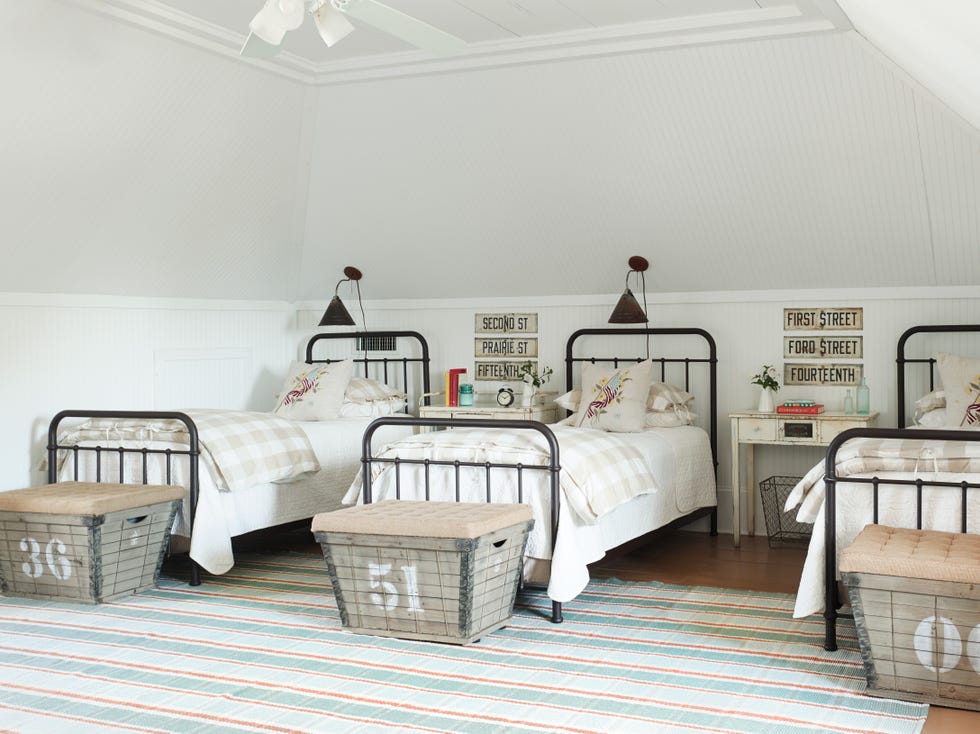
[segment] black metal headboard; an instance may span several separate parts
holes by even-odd
[[[416,331],[362,331],[350,332],[317,333],[306,344],[305,361],[310,364],[317,362],[328,363],[350,359],[359,367],[363,377],[371,377],[405,391],[410,396],[409,405],[416,405],[416,399],[430,392],[430,361],[428,344],[424,337]],[[354,341],[353,348],[346,348],[343,356],[327,356],[314,358],[315,345],[321,341],[334,342],[338,340]],[[411,357],[406,355],[407,349],[398,349],[397,339],[408,339],[416,346]],[[414,368],[421,373],[421,392],[416,392],[418,383],[413,383],[411,378]],[[350,356],[359,352],[361,356]]]
[[[907,425],[907,393],[906,380],[908,374],[907,370],[915,367],[928,369],[928,379],[929,391],[935,390],[935,370],[936,358],[932,353],[927,357],[914,358],[906,356],[907,343],[911,336],[922,333],[951,333],[980,332],[980,324],[958,325],[922,325],[909,328],[900,337],[897,344],[897,426],[904,429]]]
[[[570,335],[566,343],[565,366],[566,391],[573,389],[574,365],[578,363],[610,363],[616,367],[619,363],[638,362],[648,359],[660,366],[660,381],[667,382],[669,378],[676,379],[668,368],[673,365],[683,367],[684,391],[692,391],[691,365],[708,365],[707,394],[707,402],[709,409],[707,419],[711,450],[714,464],[717,470],[717,352],[714,338],[706,331],[699,328],[591,328],[576,331]],[[579,338],[588,336],[611,337],[642,337],[646,356],[575,356],[575,343]],[[649,356],[649,339],[658,336],[694,336],[704,341],[701,352],[698,356]],[[703,400],[704,395],[698,395],[697,400]]]

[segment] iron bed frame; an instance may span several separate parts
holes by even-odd
[[[162,455],[165,464],[166,484],[173,484],[173,462],[176,457],[186,456],[188,461],[189,521],[189,534],[193,533],[200,489],[200,448],[198,430],[192,418],[185,413],[177,411],[163,411],[63,410],[56,414],[49,423],[47,449],[48,483],[57,483],[59,474],[58,451],[67,451],[73,468],[72,477],[77,482],[79,478],[79,461],[82,453],[95,454],[95,482],[132,483],[147,484],[149,456]],[[186,449],[160,449],[127,447],[110,445],[85,446],[62,444],[58,441],[59,427],[65,419],[112,418],[126,420],[177,420],[184,424],[189,438]],[[395,383],[411,395],[413,384],[409,379],[410,365],[418,365],[421,379],[421,394],[428,393],[430,388],[430,363],[428,343],[422,335],[415,331],[362,331],[350,332],[317,333],[307,341],[304,360],[308,363],[331,363],[350,358],[333,356],[314,359],[315,345],[321,341],[353,340],[354,345],[369,346],[372,340],[384,341],[390,338],[395,345],[397,338],[409,339],[418,346],[419,356],[369,356],[369,350],[359,348],[351,351],[363,351],[363,356],[351,358],[355,364],[359,364],[364,377],[371,376],[374,364],[380,366],[383,381],[388,384],[390,366],[396,375],[400,365],[401,383]],[[141,476],[134,478],[125,476],[124,458],[131,453],[140,456]],[[111,477],[103,475],[103,457],[118,456],[119,466],[118,473]],[[201,567],[191,560],[190,585],[196,586],[201,584]]]
[[[897,342],[897,382],[898,428],[857,428],[844,431],[834,438],[827,448],[823,481],[825,486],[825,587],[824,608],[825,632],[824,649],[830,651],[837,650],[836,624],[837,618],[853,616],[842,614],[837,575],[836,496],[838,481],[871,486],[872,493],[872,511],[871,524],[878,524],[880,492],[885,487],[912,486],[916,488],[916,529],[922,529],[923,515],[923,488],[928,487],[942,487],[960,490],[960,532],[967,533],[967,514],[969,489],[980,490],[980,481],[945,482],[920,478],[883,480],[876,477],[850,477],[838,478],[836,472],[836,459],[839,449],[850,440],[861,438],[937,440],[980,442],[980,431],[947,429],[907,429],[906,371],[912,366],[928,365],[929,391],[935,388],[935,357],[911,358],[905,355],[909,338],[921,333],[951,333],[980,332],[980,325],[921,325],[906,329]]]
[[[550,494],[550,512],[552,552],[557,539],[560,508],[560,463],[559,444],[550,427],[538,421],[447,418],[410,418],[408,424],[425,428],[491,428],[509,431],[535,431],[543,436],[549,447],[548,462],[540,464],[515,464],[453,460],[383,458],[374,456],[372,445],[373,434],[382,426],[394,424],[405,425],[405,419],[378,418],[368,426],[362,440],[362,500],[366,505],[373,501],[373,468],[375,464],[393,465],[395,474],[395,499],[401,499],[402,486],[400,469],[402,465],[419,465],[423,467],[424,497],[428,501],[431,496],[431,470],[454,471],[455,502],[460,502],[460,475],[463,468],[483,469],[485,473],[484,485],[486,502],[493,502],[491,477],[493,470],[506,470],[516,472],[518,501],[524,500],[524,471],[547,472]],[[566,344],[566,389],[572,388],[574,364],[583,363],[610,363],[616,366],[622,363],[637,363],[649,358],[649,338],[653,336],[691,336],[703,339],[708,356],[696,357],[654,357],[652,361],[660,364],[661,381],[666,381],[668,365],[684,365],[684,391],[691,390],[691,365],[708,365],[708,402],[710,409],[707,421],[713,468],[717,474],[717,358],[715,340],[706,330],[695,328],[597,328],[578,330],[569,337]],[[647,357],[574,357],[575,341],[586,336],[609,337],[647,337]],[[689,523],[706,515],[710,516],[710,532],[717,536],[717,489],[716,485],[715,506],[697,509],[671,522],[665,528]],[[552,601],[551,622],[562,623],[562,602]]]

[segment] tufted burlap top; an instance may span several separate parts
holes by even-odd
[[[316,515],[311,526],[313,531],[417,537],[462,538],[477,538],[499,529],[526,522],[532,518],[531,506],[520,504],[499,504],[411,501],[406,500],[390,500],[367,505],[361,505]]]
[[[25,489],[0,492],[0,511],[72,515],[102,515],[107,513],[159,503],[184,497],[185,489],[179,486],[70,482],[64,482]]]
[[[880,525],[868,525],[859,534],[851,545],[840,554],[839,569],[843,572],[859,572],[893,576],[970,583],[980,582],[980,535],[925,530],[903,529]]]

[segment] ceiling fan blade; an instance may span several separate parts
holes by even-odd
[[[325,44],[330,48],[345,37],[355,28],[344,15],[328,3],[324,1],[313,13],[314,21],[318,31]]]
[[[249,24],[250,31],[267,43],[275,45],[280,44],[286,31],[296,29],[302,24],[304,12],[304,5],[302,0],[266,0],[265,5],[253,18]]]
[[[247,37],[240,51],[240,56],[254,58],[272,58],[279,50],[279,46],[265,41],[253,32],[250,32]]]
[[[465,42],[461,39],[382,3],[375,0],[332,0],[332,5],[358,20],[362,21],[417,47],[439,54],[446,54],[461,50],[466,46]]]

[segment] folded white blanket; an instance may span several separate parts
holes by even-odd
[[[320,466],[307,435],[293,422],[269,413],[204,409],[185,411],[197,426],[202,460],[211,473],[218,488],[223,491],[232,491],[263,483],[289,480],[319,470]],[[104,443],[115,446],[138,447],[149,444],[156,448],[187,448],[189,439],[185,425],[177,420],[152,421],[129,419],[98,418],[89,420],[59,437],[60,445]]]

